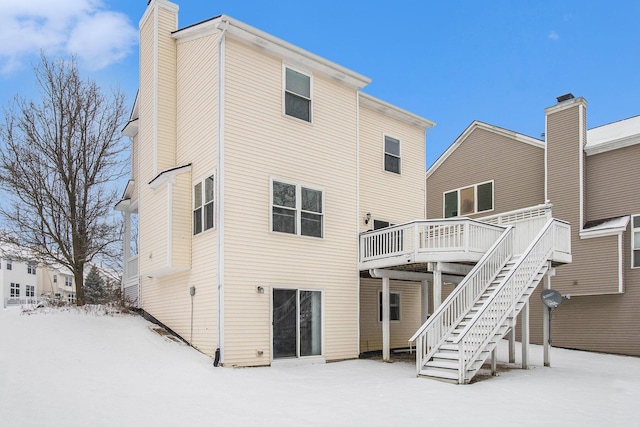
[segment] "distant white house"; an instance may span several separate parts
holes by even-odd
[[[18,252],[6,246],[0,247],[0,286],[2,294],[2,299],[4,308],[11,303],[23,303],[34,302],[36,297],[39,293],[37,288],[37,264],[25,261],[19,261]]]

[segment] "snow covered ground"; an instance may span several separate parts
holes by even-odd
[[[108,316],[47,309],[37,314],[24,315],[18,307],[0,310],[0,425],[5,426],[214,426],[397,426],[432,425],[515,426],[519,425],[606,426],[638,425],[637,405],[640,400],[640,359],[557,349],[551,349],[551,368],[542,367],[542,347],[532,345],[531,358],[534,366],[529,370],[511,369],[469,385],[461,386],[415,377],[413,364],[401,362],[386,364],[376,360],[356,360],[318,365],[236,369],[212,367],[212,360],[186,345],[168,340],[150,330],[151,324],[137,316]],[[507,359],[504,345],[500,350],[501,361]]]

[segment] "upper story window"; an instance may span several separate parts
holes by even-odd
[[[633,215],[632,218],[632,268],[640,268],[640,215]]]
[[[311,123],[312,83],[311,76],[295,70],[288,67],[284,67],[284,110],[285,114]]]
[[[401,174],[400,142],[399,140],[386,135],[385,134],[384,141],[384,170],[392,173]]]
[[[212,175],[194,185],[193,230],[194,235],[207,230],[213,228],[214,224],[214,176]]]
[[[72,277],[70,276],[65,276],[65,286],[71,287],[72,285]]]
[[[27,270],[28,274],[36,275],[36,265],[32,263],[29,263],[27,266]]]
[[[53,275],[53,282],[56,283],[57,283],[57,275]]]
[[[6,269],[8,270],[12,270],[12,260],[7,260],[6,263]]]
[[[300,235],[315,237],[323,237],[323,191],[306,187],[299,184],[288,183],[274,180],[272,183],[272,231]]]
[[[444,193],[444,218],[469,215],[493,210],[493,181],[482,183]]]

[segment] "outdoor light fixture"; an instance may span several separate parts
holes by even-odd
[[[371,218],[371,213],[369,212],[367,212],[365,218],[365,224],[368,224],[370,222]]]
[[[262,294],[264,294],[264,287],[262,286],[257,286],[257,293]]]

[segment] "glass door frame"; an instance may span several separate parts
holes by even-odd
[[[271,362],[279,363],[284,362],[307,360],[314,361],[320,359],[324,362],[324,353],[325,345],[324,341],[325,333],[325,299],[324,290],[320,289],[279,286],[273,286],[271,290],[270,315],[271,327],[271,337],[270,341],[271,351]],[[275,327],[274,322],[274,313],[275,291],[296,291],[296,355],[289,357],[275,357],[274,340],[275,335],[274,331]],[[319,354],[301,356],[301,345],[300,326],[301,322],[300,315],[300,296],[301,292],[317,292],[320,296],[320,336],[319,340],[320,350]]]

